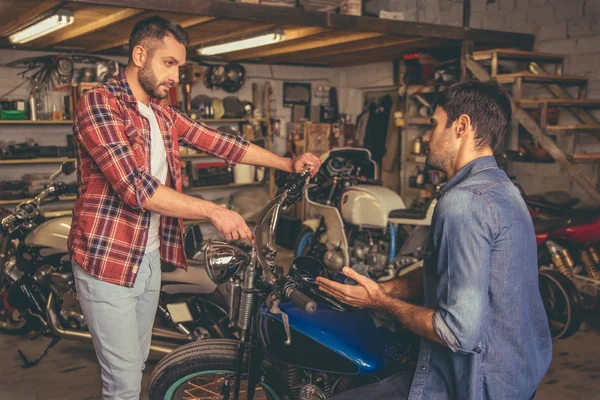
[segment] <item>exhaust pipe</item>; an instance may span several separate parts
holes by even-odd
[[[48,297],[47,308],[48,324],[53,334],[60,337],[78,339],[86,341],[91,341],[92,338],[90,333],[86,331],[81,331],[67,330],[60,327],[57,316],[54,310],[54,293],[51,292]],[[149,349],[166,355],[172,352],[175,348],[175,346],[171,347],[153,344],[152,343]]]
[[[153,337],[168,339],[182,341],[187,342],[191,341],[191,338],[185,334],[166,329],[158,327],[153,327],[152,333]]]

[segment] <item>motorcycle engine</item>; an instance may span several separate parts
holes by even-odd
[[[367,232],[363,232],[360,234],[351,241],[349,249],[350,259],[350,264],[353,266],[357,264],[365,264],[368,268],[369,275],[373,278],[378,278],[386,274],[389,262],[389,244],[382,238],[380,239],[376,237],[374,238]]]
[[[341,271],[344,266],[344,257],[342,252],[336,249],[327,251],[324,255],[324,263],[327,268],[331,270],[337,271]]]
[[[75,290],[72,289],[62,294],[62,304],[60,305],[59,316],[63,323],[75,330],[85,328],[86,326],[86,321],[81,309]]]
[[[71,329],[81,329],[86,327],[86,321],[80,306],[75,288],[73,273],[67,270],[64,272],[55,272],[50,274],[50,278],[53,287],[62,301],[59,307],[59,317],[62,323],[66,325]]]

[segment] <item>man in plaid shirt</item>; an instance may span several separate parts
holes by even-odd
[[[156,16],[136,23],[130,38],[130,59],[127,67],[115,80],[86,92],[78,104],[74,125],[74,135],[77,154],[79,191],[73,214],[73,223],[68,241],[79,298],[102,370],[103,399],[139,399],[142,371],[149,352],[152,328],[160,291],[161,260],[182,268],[187,267],[183,246],[182,218],[209,219],[228,240],[252,240],[252,234],[242,217],[233,211],[182,193],[179,149],[181,145],[208,152],[233,164],[240,163],[276,168],[290,172],[300,172],[308,167],[314,175],[318,170],[321,161],[310,153],[293,160],[278,156],[250,143],[241,137],[223,133],[190,119],[162,102],[171,87],[179,82],[179,66],[185,63],[188,38],[182,27],[163,18]]]

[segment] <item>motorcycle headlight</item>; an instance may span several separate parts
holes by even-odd
[[[214,283],[218,285],[226,282],[232,277],[243,267],[247,265],[250,259],[248,255],[242,250],[235,246],[224,242],[212,241],[206,247],[204,253],[205,266],[207,274]]]

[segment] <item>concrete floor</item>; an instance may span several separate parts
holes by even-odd
[[[63,340],[51,350],[47,357],[37,366],[29,369],[23,369],[16,349],[21,348],[30,356],[37,355],[49,341],[47,338],[40,338],[33,341],[17,336],[0,335],[0,400],[101,400],[100,372],[91,343]],[[548,373],[538,391],[536,399],[547,400],[600,400],[600,332],[588,327],[571,337],[554,343],[554,358]],[[144,374],[142,400],[147,398],[147,385],[152,370],[160,358],[158,354],[152,354]]]
[[[44,337],[33,340],[18,336],[0,335],[0,400],[101,400],[101,392],[100,369],[91,343],[62,339],[38,366],[24,370],[16,349],[21,349],[31,358],[37,357],[50,340]],[[548,372],[539,389],[536,399],[547,400],[600,400],[600,312],[593,315],[589,314],[585,324],[580,331],[570,338],[554,342],[553,360]],[[142,399],[147,399],[147,386],[153,368],[160,359],[161,354],[152,354],[143,375],[142,392]],[[280,252],[279,262],[283,265],[288,265],[291,260],[290,254]]]

